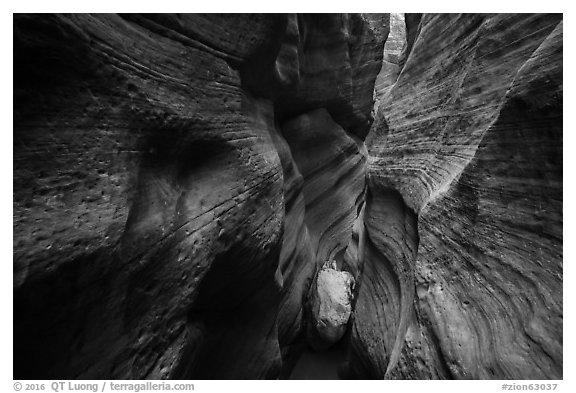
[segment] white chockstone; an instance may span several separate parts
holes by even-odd
[[[331,265],[325,264],[320,271],[317,276],[315,292],[313,296],[312,307],[314,322],[317,332],[322,339],[328,343],[334,343],[340,339],[344,335],[348,321],[352,311],[351,300],[352,302],[352,291],[354,284],[354,278],[349,272],[337,270],[333,262]]]

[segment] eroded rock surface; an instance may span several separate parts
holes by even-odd
[[[77,378],[275,378],[291,365],[304,344],[303,303],[319,263],[345,251],[363,199],[365,157],[359,137],[366,135],[372,122],[373,86],[379,68],[388,27],[386,15],[378,25],[368,16],[339,14],[323,15],[94,15],[15,15],[14,20],[14,354],[14,378]]]
[[[414,31],[413,45],[397,81],[381,105],[374,125],[367,139],[369,189],[394,190],[399,209],[416,218],[412,226],[395,219],[387,225],[387,218],[400,214],[391,212],[370,223],[375,213],[391,205],[386,198],[367,199],[366,236],[377,247],[392,247],[389,270],[365,272],[371,265],[367,257],[356,312],[353,342],[354,354],[363,361],[363,375],[391,378],[562,378],[562,15],[428,15],[406,18],[409,42]],[[374,309],[381,309],[369,334],[362,334]],[[417,244],[417,254],[404,252],[412,238]],[[400,308],[396,323],[392,324],[387,319]],[[407,236],[409,226],[417,229],[417,237]],[[391,270],[397,282],[387,284]],[[382,349],[371,353],[368,349],[379,345]],[[385,284],[365,286],[368,281]]]
[[[408,50],[408,45],[406,39],[406,24],[404,14],[392,13],[390,16],[390,31],[384,47],[384,53],[382,62],[382,66],[376,80],[374,88],[374,93],[375,103],[374,110],[377,111],[379,104],[384,96],[387,94],[396,81],[398,77],[401,68],[400,64],[406,54],[402,50]]]

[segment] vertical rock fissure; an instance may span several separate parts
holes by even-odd
[[[369,179],[364,220],[365,230],[362,251],[362,272],[359,282],[358,298],[355,305],[355,315],[351,341],[350,373],[357,378],[384,378],[396,363],[402,349],[404,338],[409,322],[414,296],[414,266],[418,240],[415,213],[408,208],[397,190],[383,188]]]

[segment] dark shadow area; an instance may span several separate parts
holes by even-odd
[[[346,362],[346,344],[344,340],[341,340],[326,351],[317,352],[307,347],[297,362],[289,377],[292,380],[337,380],[344,379],[341,371]]]

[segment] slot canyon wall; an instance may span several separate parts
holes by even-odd
[[[562,15],[507,14],[503,15],[427,15],[407,17],[407,40],[414,40],[399,77],[380,106],[373,129],[366,142],[369,156],[367,175],[369,188],[387,191],[374,191],[373,212],[365,221],[369,239],[384,255],[397,273],[398,283],[386,278],[372,278],[364,296],[357,301],[382,316],[374,326],[363,321],[354,329],[357,352],[367,370],[379,370],[379,375],[394,378],[531,378],[535,379],[562,378]],[[379,260],[370,257],[364,258],[365,268],[378,269]],[[387,326],[397,326],[397,338],[375,333],[388,330]],[[397,304],[376,301],[396,291]],[[369,357],[365,356],[367,343],[381,348]],[[383,199],[389,192],[397,198]],[[395,217],[389,225],[384,217]],[[388,360],[387,374],[381,373]],[[418,32],[411,39],[410,31]]]
[[[315,14],[29,15],[14,15],[14,198],[14,378],[69,379],[224,379],[287,378],[306,345],[308,295],[318,269],[329,259],[356,278],[354,309],[345,339],[348,355],[343,377],[413,379],[444,378],[562,378],[562,15]]]

